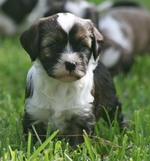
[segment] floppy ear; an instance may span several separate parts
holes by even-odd
[[[96,60],[98,56],[99,56],[103,46],[104,42],[103,36],[102,36],[98,30],[94,27],[93,28],[93,33],[92,42],[92,46],[93,56],[95,60]]]
[[[32,61],[36,61],[34,60],[38,57],[39,49],[39,33],[40,35],[39,30],[39,22],[38,22],[33,25],[27,30],[23,32],[20,38],[20,42],[22,46],[29,55]]]

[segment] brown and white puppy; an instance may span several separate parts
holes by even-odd
[[[120,125],[121,126],[124,119],[121,110],[121,104],[116,94],[116,91],[111,77],[109,73],[102,63],[98,61],[103,42],[103,37],[96,29],[91,21],[86,19],[82,19],[70,13],[60,13],[47,18],[43,18],[38,21],[22,34],[20,40],[23,47],[28,53],[31,58],[31,60],[35,62],[29,71],[27,77],[25,107],[25,113],[23,119],[23,126],[24,134],[28,134],[28,129],[31,129],[31,125],[35,125],[37,132],[41,137],[46,134],[47,125],[50,123],[52,132],[58,129],[60,134],[67,135],[77,135],[69,138],[70,145],[75,146],[78,144],[83,142],[83,137],[81,137],[83,130],[86,130],[87,134],[92,134],[95,121],[102,117],[107,121],[109,121],[104,111],[104,106],[107,110],[111,121],[113,121],[116,109],[118,107],[118,112],[117,119]]]
[[[99,22],[99,29],[102,34],[103,35],[106,42],[106,45],[101,56],[101,60],[107,68],[111,71],[112,75],[116,74],[120,71],[128,72],[130,69],[133,63],[134,56],[137,54],[141,54],[150,51],[150,13],[145,9],[141,6],[135,3],[131,7],[127,6],[127,7],[120,4],[111,9],[107,11],[106,12],[105,14],[101,15]]]

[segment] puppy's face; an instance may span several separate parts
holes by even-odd
[[[103,39],[102,35],[97,31],[93,24],[90,20],[85,20],[68,13],[64,14],[58,14],[47,18],[41,19],[32,26],[22,34],[21,39],[21,43],[24,48],[28,53],[33,61],[38,58],[43,66],[46,72],[49,76],[65,82],[71,82],[79,79],[83,77],[86,73],[88,69],[90,59],[93,54],[95,61],[100,53],[101,45]]]

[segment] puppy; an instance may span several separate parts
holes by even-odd
[[[47,0],[1,0],[0,3],[0,9],[1,7],[0,14],[0,35],[7,36],[11,36],[19,32],[19,30],[21,30],[24,25],[32,24],[29,22],[33,21],[32,22],[36,20],[37,18],[39,19],[45,13],[47,4]]]
[[[121,5],[120,3],[116,5],[114,5],[114,7],[107,11],[102,15],[101,16],[99,20],[99,30],[102,34],[104,37],[106,43],[103,52],[101,56],[101,60],[107,68],[111,71],[112,75],[116,75],[117,73],[121,71],[128,72],[130,69],[134,61],[134,56],[137,54],[141,54],[150,51],[150,45],[149,47],[150,41],[150,13],[140,5],[132,3],[130,7],[127,4],[131,4],[128,2],[125,6]]]
[[[107,110],[111,121],[113,121],[116,109],[118,107],[118,112],[117,119],[121,128],[124,118],[121,111],[121,104],[116,94],[116,91],[111,77],[109,73],[102,63],[98,59],[103,43],[103,38],[90,20],[80,18],[70,13],[61,13],[49,17],[40,19],[21,35],[20,41],[24,49],[26,50],[34,64],[28,72],[27,79],[25,101],[25,113],[23,119],[23,129],[24,134],[28,134],[28,129],[31,129],[31,125],[35,126],[37,132],[43,141],[44,139],[42,136],[46,134],[47,125],[50,123],[52,132],[59,129],[59,134],[68,135],[76,135],[69,138],[69,142],[72,147],[83,142],[83,130],[86,130],[87,134],[92,135],[95,121],[102,117],[108,122],[108,119],[104,109],[104,106]]]

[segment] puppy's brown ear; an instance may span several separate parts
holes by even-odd
[[[33,25],[27,30],[23,32],[20,38],[20,42],[22,46],[29,55],[32,61],[35,61],[36,57],[37,58],[39,51],[39,22],[38,22]]]
[[[98,30],[94,27],[93,28],[93,33],[92,42],[92,46],[93,56],[95,60],[96,60],[98,56],[99,56],[103,46],[104,42],[103,36],[102,36]]]

